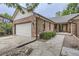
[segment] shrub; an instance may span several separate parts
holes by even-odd
[[[56,34],[56,32],[52,32],[52,36],[53,38]]]
[[[4,35],[4,32],[6,32],[2,29],[0,29],[0,36]]]
[[[56,33],[54,32],[44,32],[40,34],[40,39],[45,39],[46,40],[50,39],[56,35]]]

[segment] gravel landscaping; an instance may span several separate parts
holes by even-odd
[[[33,49],[25,46],[23,46],[23,47],[12,49],[8,51],[3,53],[2,56],[27,56],[31,53]]]

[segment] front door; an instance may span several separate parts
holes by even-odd
[[[59,24],[59,32],[67,32],[67,24]]]
[[[63,32],[63,25],[61,24],[59,24],[59,32]]]

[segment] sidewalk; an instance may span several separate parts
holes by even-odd
[[[27,45],[26,46],[33,48],[33,50],[31,54],[29,55],[32,56],[59,56],[61,51],[62,46],[65,35],[56,35],[55,37],[51,39],[46,42],[37,41]]]

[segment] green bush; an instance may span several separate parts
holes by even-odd
[[[56,35],[56,33],[54,32],[44,32],[40,34],[40,39],[45,39],[46,40],[50,39]]]
[[[0,29],[0,36],[4,35],[4,30],[2,29]]]
[[[56,32],[52,32],[52,36],[53,38],[56,34]]]

